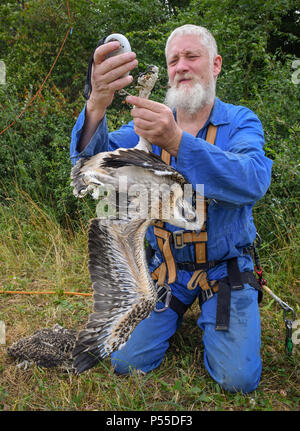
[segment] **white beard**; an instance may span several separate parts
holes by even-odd
[[[216,87],[216,83],[214,79],[211,79],[209,83],[205,86],[199,82],[195,82],[192,87],[183,84],[178,88],[174,86],[169,89],[166,94],[164,103],[172,109],[179,109],[186,112],[191,115],[192,115],[201,110],[205,106],[213,103],[215,97]]]

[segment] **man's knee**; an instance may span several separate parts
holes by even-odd
[[[114,370],[117,374],[126,375],[131,374],[132,370],[132,368],[128,362],[120,357],[115,353],[111,355],[111,363]]]
[[[116,351],[111,356],[111,363],[114,369],[117,374],[125,375],[129,375],[134,372],[145,374],[158,367],[162,361],[162,358],[157,360],[147,361],[140,355],[135,355],[131,357],[122,353],[122,351]]]
[[[231,375],[224,384],[221,384],[222,388],[230,392],[241,392],[245,394],[248,393],[252,392],[258,387],[259,381],[259,377],[256,375],[240,374],[242,375]]]
[[[251,364],[247,361],[243,364],[239,364],[239,366],[235,366],[233,362],[231,369],[222,369],[216,370],[213,377],[219,384],[224,390],[231,392],[236,392],[249,393],[255,390],[258,386],[260,380],[261,372],[262,367],[261,364]]]
[[[169,309],[161,313],[152,312],[150,317],[140,322],[133,332],[131,336],[122,348],[111,355],[112,364],[117,374],[131,374],[133,370],[140,370],[146,373],[156,368],[160,365],[169,346],[169,338],[176,332],[178,316],[173,310]]]

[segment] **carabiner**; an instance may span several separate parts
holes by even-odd
[[[290,320],[285,320],[286,331],[285,350],[287,355],[291,355],[292,353],[293,348],[292,333],[292,321]]]
[[[282,301],[280,304],[283,309],[283,319],[286,327],[286,331],[285,350],[287,355],[291,355],[292,353],[293,348],[292,333],[292,326],[295,319],[295,313],[294,309],[284,302]],[[292,314],[292,320],[286,318],[286,314],[289,312],[293,313]]]
[[[156,282],[155,286],[157,290],[157,296],[158,298],[157,303],[160,302],[164,302],[164,307],[158,309],[155,305],[154,311],[159,313],[164,311],[168,309],[169,307],[172,295],[170,286],[166,283],[165,283],[161,286],[158,285],[158,282]]]
[[[262,243],[262,241],[261,237],[257,231],[256,233],[256,237],[254,241],[258,243],[254,245],[257,247],[260,247]]]
[[[295,318],[295,313],[294,309],[284,302],[282,300],[280,304],[283,309],[283,316],[284,322],[290,322],[290,320],[286,319],[286,313],[291,312],[292,314],[292,318],[291,322],[294,322]]]

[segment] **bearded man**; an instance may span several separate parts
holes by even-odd
[[[102,151],[108,151],[123,147],[135,147],[141,135],[152,144],[152,151],[159,156],[163,151],[170,155],[170,164],[185,177],[194,188],[199,184],[204,184],[204,194],[208,201],[205,229],[207,241],[189,241],[182,231],[178,232],[175,226],[165,223],[162,232],[168,232],[166,237],[158,228],[151,226],[147,233],[147,239],[153,251],[149,264],[150,272],[157,275],[167,260],[162,247],[163,238],[171,238],[170,247],[177,269],[175,278],[170,284],[172,300],[168,307],[162,301],[155,311],[138,325],[123,348],[112,354],[112,363],[117,373],[127,374],[134,370],[146,373],[159,366],[169,345],[169,340],[181,323],[184,311],[199,297],[201,312],[197,323],[203,332],[204,364],[209,374],[224,389],[232,392],[239,391],[246,393],[255,390],[259,383],[262,366],[260,354],[260,320],[258,304],[258,289],[253,278],[253,263],[248,250],[255,238],[256,232],[252,216],[252,207],[266,192],[270,184],[272,162],[263,154],[264,136],[262,126],[257,116],[247,108],[224,103],[216,97],[216,81],[222,66],[222,57],[218,54],[215,39],[207,29],[192,25],[185,25],[174,30],[168,38],[166,46],[166,59],[170,87],[164,104],[128,95],[126,101],[134,106],[131,112],[133,121],[114,132],[108,132],[105,113],[113,99],[115,91],[122,89],[132,82],[132,77],[127,74],[138,65],[135,53],[131,52],[108,58],[105,57],[120,46],[118,42],[111,42],[101,46],[95,51],[92,75],[92,92],[73,129],[71,145],[71,158],[74,162],[80,157],[88,157]],[[212,125],[215,131],[214,146],[207,137],[207,133]]]

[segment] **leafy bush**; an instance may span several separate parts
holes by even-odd
[[[151,0],[136,1],[106,0],[76,0],[69,1],[70,18],[68,12],[67,3],[54,0],[40,0],[23,2],[5,1],[0,7],[1,26],[0,31],[1,58],[7,66],[7,84],[0,87],[0,101],[2,108],[0,123],[0,132],[15,119],[38,89],[51,66],[69,26],[73,29],[51,74],[42,92],[26,110],[20,119],[1,136],[0,157],[1,174],[0,197],[14,196],[15,184],[55,213],[60,222],[65,223],[65,213],[75,220],[79,211],[88,217],[90,210],[87,204],[73,198],[69,183],[70,162],[68,157],[71,130],[84,103],[82,94],[88,60],[92,51],[101,37],[112,32],[120,32],[127,36],[139,60],[139,70],[144,70],[147,65],[155,63],[160,67],[160,79],[153,93],[153,98],[162,102],[167,86],[167,81],[164,52],[166,38],[173,28],[184,23],[200,24],[209,28],[216,37],[223,60],[223,70],[218,80],[217,95],[225,101],[247,106],[257,113],[263,124],[266,138],[266,153],[274,162],[271,187],[265,198],[257,206],[255,212],[258,228],[267,242],[272,243],[276,222],[287,239],[291,239],[291,233],[296,228],[298,207],[296,161],[299,154],[299,118],[298,107],[300,86],[292,83],[292,62],[299,55],[299,19],[295,0],[255,1],[242,0],[237,3],[232,0],[217,2],[210,0],[173,1]],[[117,95],[108,115],[110,129],[116,128],[130,119],[129,107],[123,104],[123,98]]]

